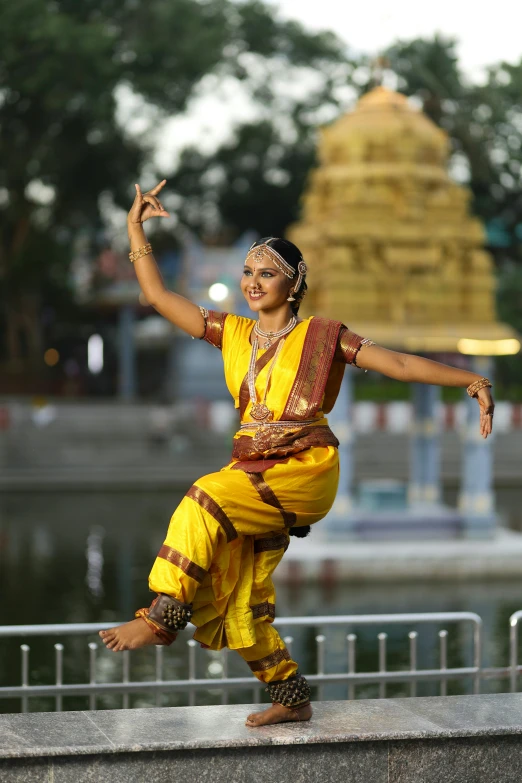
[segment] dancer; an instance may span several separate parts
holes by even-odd
[[[109,649],[119,651],[157,644],[170,645],[189,620],[197,627],[194,636],[204,647],[219,650],[225,646],[238,652],[269,693],[273,706],[248,716],[246,726],[254,726],[311,719],[310,688],[272,624],[275,614],[275,593],[271,576],[289,544],[289,535],[306,535],[310,526],[324,517],[333,505],[339,477],[338,442],[325,417],[336,401],[346,364],[374,370],[397,380],[466,388],[479,401],[481,435],[485,438],[491,433],[494,406],[487,378],[420,357],[387,350],[353,333],[343,323],[319,317],[299,319],[298,309],[306,290],[306,265],[296,246],[282,239],[269,237],[254,243],[247,255],[240,286],[242,292],[257,320],[204,309],[165,288],[142,225],[148,218],[169,216],[158,198],[166,180],[143,195],[138,185],[128,221],[132,261],[145,298],[160,314],[195,338],[203,339],[222,351],[226,383],[240,413],[241,426],[234,438],[232,458],[227,466],[196,481],[176,509],[149,577],[149,588],[157,594],[150,607],[138,610],[134,620],[99,634]]]

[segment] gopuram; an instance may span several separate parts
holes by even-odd
[[[497,321],[495,306],[495,281],[492,259],[484,248],[485,232],[479,220],[469,213],[470,191],[453,181],[448,172],[450,145],[448,136],[402,95],[380,86],[365,95],[353,110],[320,131],[317,168],[312,171],[303,200],[302,220],[290,227],[286,235],[300,247],[309,266],[310,292],[302,311],[343,321],[354,331],[392,349],[426,355],[441,353],[468,354],[471,369],[492,379],[494,355],[517,353],[521,346],[513,329]],[[483,441],[479,435],[477,402],[467,398],[468,422],[463,433],[463,455],[459,510],[454,512],[455,530],[471,536],[493,535],[495,524],[494,499],[492,488],[492,438]],[[439,449],[436,409],[440,396],[439,387],[412,384],[413,422],[408,496],[421,518],[432,517],[440,498]],[[343,449],[342,488],[338,513],[350,512],[349,491],[351,473],[350,437],[347,432]],[[346,372],[344,410],[339,400],[337,409],[348,422],[353,372]]]

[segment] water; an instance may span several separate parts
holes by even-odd
[[[161,544],[171,514],[182,495],[158,492],[130,493],[60,493],[4,494],[0,507],[0,624],[109,622],[132,618],[135,609],[150,604],[152,596],[147,587],[147,574]],[[522,579],[514,581],[396,584],[357,584],[278,586],[278,616],[297,615],[456,611],[476,611],[484,620],[485,642],[484,663],[487,667],[508,665],[508,619],[511,613],[522,608]],[[52,639],[31,639],[30,682],[53,683],[54,671],[53,644],[59,641],[65,644],[65,682],[87,681],[88,654],[86,638]],[[387,630],[390,666],[407,666],[409,628],[377,628],[353,629],[358,635],[357,671],[378,669],[376,635],[380,630]],[[20,684],[20,646],[22,639],[0,641],[0,685]],[[522,489],[500,489],[497,494],[498,507],[511,527],[522,530]],[[294,653],[303,672],[316,670],[315,634],[322,629],[295,631]],[[346,670],[346,628],[330,634],[326,647],[326,671]],[[180,638],[166,653],[165,679],[187,676],[187,640]],[[470,665],[471,635],[449,628],[449,665]],[[419,668],[437,664],[437,628],[419,628]],[[133,652],[131,679],[154,679],[154,648]],[[100,649],[98,669],[100,680],[121,679],[121,657]],[[198,650],[197,677],[219,677],[222,664],[221,656]],[[230,676],[251,674],[238,655],[229,654]],[[70,696],[64,700],[64,709],[86,709],[87,698]],[[346,698],[346,686],[328,686],[322,694],[323,698]],[[120,707],[123,701],[121,695],[98,698],[98,708]],[[206,691],[197,695],[197,703],[217,703],[221,697],[218,692]],[[187,704],[186,694],[163,695],[163,705]],[[148,706],[154,704],[154,696],[132,695],[131,706]],[[55,709],[53,699],[32,699],[30,709]],[[507,681],[483,683],[484,692],[507,689]],[[377,686],[359,686],[357,696],[377,697]],[[470,683],[449,683],[448,693],[469,692]],[[0,711],[19,711],[19,701],[0,701]],[[407,695],[407,686],[394,685],[388,687],[388,695]],[[419,685],[419,695],[438,693],[436,684]],[[230,697],[230,701],[252,701],[252,691]]]

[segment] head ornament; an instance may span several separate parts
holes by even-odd
[[[252,260],[256,263],[260,263],[265,258],[269,258],[275,265],[278,269],[290,279],[294,278],[296,271],[276,250],[266,243],[259,245],[252,245],[247,255],[247,260]],[[307,266],[303,259],[298,264],[297,272],[298,276],[297,281],[294,287],[294,293],[298,293],[307,270]]]

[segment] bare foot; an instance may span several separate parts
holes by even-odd
[[[107,648],[116,652],[126,650],[131,650],[150,645],[155,645],[161,643],[159,638],[142,618],[137,618],[129,622],[105,631],[100,631],[99,634]]]
[[[249,727],[255,727],[293,721],[309,721],[312,715],[312,709],[310,704],[304,706],[296,709],[288,708],[274,702],[271,707],[263,711],[250,714],[248,717],[245,725]]]

